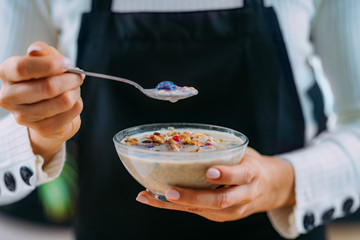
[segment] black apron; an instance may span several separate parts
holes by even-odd
[[[200,95],[174,103],[151,99],[143,95],[134,87],[121,83],[87,77],[82,88],[84,107],[82,115],[82,127],[73,140],[76,144],[79,164],[79,180],[80,188],[75,225],[77,239],[127,239],[145,237],[198,237],[211,239],[217,236],[226,238],[231,236],[240,239],[282,239],[273,229],[264,212],[238,221],[219,223],[189,213],[158,209],[135,202],[136,195],[144,188],[133,179],[120,162],[112,142],[113,135],[122,129],[140,124],[164,122],[193,122],[220,125],[241,131],[249,137],[251,146],[263,154],[273,155],[304,147],[304,121],[288,57],[275,12],[272,8],[264,8],[262,1],[246,1],[243,8],[226,10],[156,13],[111,13],[111,0],[94,0],[92,11],[83,15],[78,42],[78,67],[86,70],[114,75],[134,80],[146,88],[154,88],[159,82],[167,80],[182,86],[193,86],[199,90]],[[321,227],[302,239],[324,239],[324,232]]]

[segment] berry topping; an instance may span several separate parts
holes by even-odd
[[[176,85],[173,82],[169,81],[162,81],[164,82],[160,82],[156,87],[156,89],[157,91],[162,90],[169,91],[173,91],[177,89]]]
[[[181,140],[182,139],[178,136],[173,136],[172,139],[176,142],[180,142]]]

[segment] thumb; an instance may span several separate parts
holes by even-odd
[[[51,46],[50,46],[44,42],[40,41],[38,41],[33,43],[28,47],[27,51],[27,55],[30,56],[62,56],[57,49]]]
[[[252,180],[255,174],[255,171],[249,166],[244,165],[239,164],[241,165],[227,166],[214,166],[208,169],[206,173],[207,178],[212,182],[222,185],[240,185],[249,184]]]

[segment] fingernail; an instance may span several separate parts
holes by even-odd
[[[30,55],[35,52],[41,51],[42,49],[42,47],[35,45],[30,47],[29,47],[27,51],[27,54]]]
[[[173,189],[169,189],[165,194],[165,195],[167,199],[176,200],[180,199],[180,193],[177,191]]]
[[[138,195],[136,199],[138,201],[142,203],[146,204],[150,203],[149,199],[145,196],[142,195]]]
[[[67,68],[66,69],[74,67],[73,66],[73,65],[70,59],[66,58],[65,57],[62,61],[62,64],[63,68]]]
[[[214,168],[209,168],[207,171],[206,176],[211,179],[217,179],[219,178],[221,173],[220,172],[218,169]]]

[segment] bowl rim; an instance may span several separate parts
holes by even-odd
[[[226,127],[211,124],[201,123],[177,122],[166,122],[164,123],[158,123],[144,124],[126,128],[116,133],[113,138],[114,143],[118,146],[124,149],[134,152],[167,156],[174,156],[172,155],[181,156],[189,156],[210,155],[226,153],[241,149],[247,146],[249,142],[248,137],[244,134],[236,130]],[[133,146],[126,145],[120,142],[122,139],[130,135],[125,135],[122,133],[132,130],[144,128],[149,128],[153,127],[163,125],[165,126],[157,129],[161,131],[163,127],[165,129],[168,127],[172,127],[173,125],[182,126],[187,126],[187,128],[198,127],[200,130],[203,126],[210,128],[205,130],[212,130],[221,129],[225,132],[229,133],[237,137],[241,136],[241,138],[244,142],[240,145],[225,149],[215,151],[197,152],[165,152],[151,151],[140,148],[137,148]],[[122,134],[123,135],[121,139],[117,137]],[[145,133],[151,130],[146,130]],[[139,132],[135,134],[142,133],[143,132]],[[240,135],[236,136],[235,134]]]

